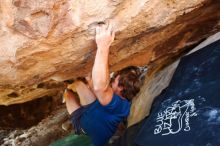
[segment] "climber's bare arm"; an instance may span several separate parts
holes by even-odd
[[[87,105],[95,101],[96,99],[96,97],[90,88],[83,82],[79,80],[77,80],[72,84],[68,85],[68,89],[72,89],[71,90],[78,93],[80,100],[80,104],[83,105]]]
[[[96,38],[97,50],[95,60],[92,71],[92,79],[94,92],[97,98],[102,105],[106,105],[111,101],[113,93],[112,89],[109,85],[110,78],[109,73],[109,66],[108,62],[109,48],[114,39],[114,33],[112,30],[112,25],[110,22],[108,25],[104,24],[96,27]]]

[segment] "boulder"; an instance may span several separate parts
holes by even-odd
[[[116,0],[112,1],[106,0],[50,0],[46,1],[38,0],[1,0],[0,7],[0,38],[1,42],[0,47],[0,105],[8,105],[26,102],[41,97],[53,95],[57,90],[61,90],[57,86],[52,88],[38,88],[43,84],[48,81],[60,83],[60,81],[81,76],[86,76],[91,70],[94,60],[96,49],[96,45],[94,41],[95,31],[96,24],[110,19],[113,21],[116,34],[115,40],[111,47],[110,56],[110,65],[111,71],[118,70],[129,65],[148,66],[152,66],[157,65],[160,61],[174,56],[182,52],[192,45],[199,42],[220,29],[220,0],[215,0],[211,1],[205,0],[187,0],[183,1],[171,0]]]

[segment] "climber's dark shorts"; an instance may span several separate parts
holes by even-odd
[[[70,119],[75,131],[75,134],[82,134],[83,132],[83,131],[80,125],[80,119],[83,114],[86,110],[85,107],[81,106],[83,107],[81,107],[75,111],[71,113],[73,114],[70,115]]]
[[[71,113],[70,118],[70,119],[75,131],[75,134],[86,134],[83,130],[81,126],[80,125],[80,121],[81,117],[84,113],[84,112],[88,110],[93,103],[90,104],[85,106],[82,106],[73,112]]]

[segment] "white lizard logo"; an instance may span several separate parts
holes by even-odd
[[[195,116],[197,116],[197,112],[196,114],[195,109],[194,99],[189,99],[191,100],[185,100],[181,101],[179,100],[175,102],[163,112],[158,113],[157,120],[156,118],[157,125],[156,125],[154,130],[154,134],[157,134],[162,133],[162,135],[176,134],[177,133],[181,131],[182,128],[185,131],[190,131],[190,125],[189,121],[190,117]]]

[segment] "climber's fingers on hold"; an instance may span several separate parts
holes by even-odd
[[[106,24],[102,24],[101,27],[101,33],[104,34],[106,33],[107,29],[107,25]]]
[[[101,30],[100,31],[100,27],[99,24],[96,28],[96,35],[99,35]]]
[[[111,34],[112,30],[112,22],[110,21],[108,21],[108,25],[107,29],[110,34]]]
[[[107,28],[108,33],[112,36],[113,40],[115,36],[115,33],[113,25],[113,21],[109,20],[107,22],[108,25]]]

